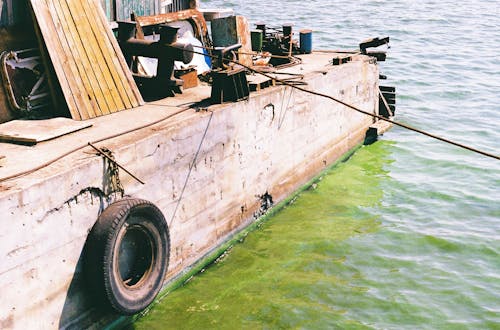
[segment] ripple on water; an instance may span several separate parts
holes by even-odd
[[[227,256],[179,289],[171,293],[145,317],[132,326],[139,329],[232,329],[236,328],[379,329],[498,329],[500,324],[500,166],[497,162],[395,127],[375,144],[359,149],[353,157],[326,174],[315,189],[309,190],[230,251]],[[459,3],[450,0],[396,1],[369,0],[357,1],[283,1],[201,0],[204,7],[230,7],[250,17],[250,22],[265,21],[277,26],[293,20],[296,30],[311,27],[314,31],[314,46],[318,48],[357,48],[360,41],[369,37],[390,35],[392,43],[387,62],[381,64],[382,72],[390,78],[384,84],[397,86],[398,96],[397,120],[498,154],[500,147],[500,64],[498,60],[500,7],[489,1],[481,0]]]

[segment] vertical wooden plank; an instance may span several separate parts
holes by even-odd
[[[83,100],[78,104],[80,113],[86,108],[86,113],[81,113],[83,119],[87,119],[92,118],[101,114],[98,102],[95,94],[91,85],[91,78],[89,78],[88,66],[83,59],[81,59],[83,51],[79,40],[74,38],[71,31],[74,30],[74,22],[70,19],[68,19],[68,15],[57,1],[52,0],[48,0],[47,5],[52,15],[52,20],[56,22],[56,26],[60,26],[60,30],[54,31],[57,35],[67,57],[71,57],[70,61],[75,65],[77,70],[73,72],[75,79],[80,78],[79,86],[74,86],[71,88],[82,88],[87,96],[87,100]],[[88,107],[84,105],[90,103]]]
[[[47,73],[48,82],[51,95],[52,103],[55,108],[54,112],[63,115],[63,106],[60,101],[65,99],[62,90],[59,86],[57,76],[55,71],[46,46],[43,40],[44,40],[43,36],[40,30],[39,24],[36,23],[36,18],[33,10],[30,3],[30,12],[32,16],[33,26],[38,44],[40,49],[42,61],[44,66]],[[70,102],[65,102],[68,108]]]
[[[80,4],[84,7],[80,8],[85,14],[89,20],[89,24],[91,28],[91,32],[96,39],[99,50],[99,55],[102,59],[102,64],[108,72],[107,77],[108,84],[114,88],[113,95],[118,109],[123,109],[132,107],[132,103],[126,91],[127,85],[124,84],[123,77],[121,77],[119,73],[122,69],[118,62],[112,60],[117,56],[113,51],[111,44],[106,42],[105,37],[102,33],[102,29],[99,29],[100,23],[88,3],[85,1]]]
[[[136,85],[129,68],[126,63],[120,48],[116,39],[108,25],[108,23],[103,14],[102,9],[97,6],[95,1],[89,0],[89,4],[91,9],[96,13],[96,17],[100,20],[101,24],[99,26],[107,35],[106,41],[114,51],[113,62],[122,69],[117,71],[125,87],[126,91],[133,108],[137,106],[144,103],[141,95]]]
[[[102,90],[100,84],[101,77],[95,74],[94,66],[97,64],[91,56],[91,51],[89,43],[82,37],[82,32],[78,30],[82,23],[78,21],[73,17],[68,5],[70,1],[66,0],[46,0],[52,2],[59,7],[63,14],[64,18],[69,30],[64,34],[67,39],[73,40],[73,44],[76,49],[72,49],[75,63],[82,67],[84,72],[81,72],[81,76],[88,80],[88,85],[85,86],[89,95],[89,100],[93,102],[95,113],[91,117],[99,116],[105,114],[109,114],[109,108],[110,106],[106,101]],[[90,94],[94,96],[93,100],[90,98]]]
[[[68,62],[66,58],[63,54],[64,52],[59,42],[50,32],[56,30],[47,7],[45,1],[41,0],[31,0],[31,6],[39,26],[40,31],[46,46],[49,55],[51,59],[59,82],[67,103],[68,107],[73,119],[81,120],[82,118],[78,109],[77,103],[83,99],[81,91],[71,92],[71,86],[77,85],[71,72],[73,68]]]
[[[66,4],[69,14],[75,23],[76,33],[75,37],[80,39],[83,45],[84,51],[82,58],[84,61],[89,63],[89,74],[92,80],[92,84],[102,114],[107,114],[124,109],[123,103],[119,109],[115,103],[113,94],[114,86],[110,87],[107,83],[107,79],[106,75],[107,67],[103,68],[102,58],[97,54],[99,53],[94,36],[89,26],[89,23],[80,6],[77,5],[80,1],[54,0],[52,1],[62,1]]]
[[[132,80],[131,74],[124,60],[120,50],[119,57],[117,54],[112,42],[116,40],[108,25],[107,21],[103,20],[103,18],[96,14],[96,8],[92,6],[92,1],[86,1],[84,4],[84,8],[88,16],[94,18],[91,24],[95,32],[96,37],[99,43],[104,55],[116,86],[120,94],[121,99],[127,108],[135,107],[139,104],[134,101],[136,97],[130,89],[126,73],[129,73]],[[120,61],[120,55],[123,60],[123,65]],[[134,81],[134,87],[136,88]]]
[[[114,35],[110,29],[101,4],[102,0],[30,0],[34,15],[38,22],[43,39],[41,43],[46,45],[49,57],[52,61],[54,68],[69,109],[74,119],[85,119],[137,106],[144,103],[129,70]]]
[[[75,15],[71,7],[72,0],[48,0],[58,4],[64,12],[67,21],[71,28],[69,33],[75,42],[80,56],[74,58],[76,62],[81,62],[85,68],[87,77],[88,77],[91,90],[94,93],[96,102],[98,106],[97,116],[111,113],[110,112],[110,105],[107,101],[103,90],[101,84],[103,77],[96,73],[95,67],[99,65],[93,57],[91,41],[87,40],[83,27],[85,23],[80,16]]]
[[[75,9],[86,19],[85,30],[86,37],[92,40],[91,46],[96,58],[96,64],[98,63],[97,70],[101,71],[104,78],[103,84],[105,87],[107,94],[104,96],[112,99],[107,101],[110,106],[110,111],[115,112],[130,107],[125,104],[119,92],[123,88],[120,88],[116,85],[112,75],[117,70],[112,66],[108,65],[108,55],[106,52],[107,47],[102,48],[102,31],[97,31],[95,30],[97,22],[94,17],[96,14],[89,11],[86,5],[87,1],[75,1],[76,6]]]

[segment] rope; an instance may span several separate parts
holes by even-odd
[[[416,128],[406,124],[386,118],[382,116],[365,111],[328,95],[306,89],[297,85],[277,78],[270,75],[247,66],[234,60],[226,59],[222,59],[225,61],[237,64],[254,73],[260,74],[266,77],[274,80],[286,86],[314,95],[326,98],[332,100],[360,113],[388,122],[392,124],[446,143],[465,149],[478,154],[498,160],[500,160],[500,156],[480,150],[476,148],[459,143]],[[31,169],[11,175],[6,177],[0,178],[0,183],[23,176],[28,175],[49,166],[59,160],[68,156],[73,153],[89,146],[87,142],[42,164]],[[176,112],[151,123],[119,133],[105,137],[101,139],[93,141],[90,143],[95,144],[121,136],[145,128],[158,124],[176,115],[189,110],[189,108],[184,108]],[[193,50],[192,53],[203,55],[213,58],[218,58],[215,56],[199,52]]]
[[[193,169],[195,166],[202,146],[204,142],[214,114],[213,111],[210,111],[210,116],[206,127],[198,147],[196,152],[191,163],[190,162],[188,173],[187,175],[177,203],[168,226],[171,228],[179,206],[183,198],[184,193],[186,188]]]
[[[268,74],[254,69],[237,61],[228,59],[222,59],[225,61],[234,63],[250,71],[264,76],[270,79],[272,79],[282,84],[310,94],[326,98],[341,104],[351,109],[366,115],[388,122],[392,124],[443,142],[465,149],[478,154],[498,160],[500,160],[500,156],[463,144],[451,140],[425,131],[403,123],[375,114],[369,112],[356,107],[334,97],[329,95],[309,90],[292,83],[279,79]],[[191,52],[217,58],[216,56],[206,54],[194,51]],[[390,107],[388,109],[389,113],[391,113]]]
[[[87,142],[58,156],[53,158],[38,166],[6,177],[0,178],[0,183],[30,174],[49,166],[57,161],[66,157],[76,152],[89,146]],[[191,109],[188,107],[180,109],[180,110],[161,118],[153,122],[131,129],[118,133],[108,136],[91,142],[89,143],[95,144],[115,138],[149,127],[160,123],[171,118],[172,117],[186,111]]]

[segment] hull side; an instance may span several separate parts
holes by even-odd
[[[281,201],[364,139],[366,130],[373,122],[372,118],[353,111],[332,101],[300,92],[284,86],[277,86],[252,94],[248,101],[212,106],[206,111],[187,111],[155,126],[107,141],[101,145],[113,151],[118,162],[147,183],[143,186],[121,171],[120,176],[126,195],[151,201],[161,209],[169,224],[171,243],[170,263],[167,281],[177,275],[253,221],[260,208],[260,196],[268,192],[276,203]],[[102,210],[117,198],[116,194],[109,194],[106,185],[106,170],[102,159],[89,152],[80,152],[33,174],[0,184],[0,208],[2,231],[0,235],[0,286],[2,290],[2,308],[0,312],[0,328],[47,328],[99,326],[113,319],[116,315],[102,315],[94,306],[91,294],[86,288],[81,261],[87,235]],[[361,56],[357,61],[306,75],[307,88],[330,95],[374,113],[378,112],[378,66]]]

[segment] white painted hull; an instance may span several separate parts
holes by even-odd
[[[120,170],[120,177],[126,195],[151,201],[161,209],[169,224],[171,243],[170,264],[166,283],[224,242],[233,234],[253,221],[260,204],[258,196],[268,192],[276,202],[281,201],[345,153],[363,141],[367,127],[373,123],[373,119],[324,98],[314,96],[282,86],[276,86],[251,94],[250,100],[208,107],[208,111],[189,109],[155,125],[97,144],[112,150],[117,161],[147,184],[143,185]],[[102,315],[96,310],[82,274],[81,258],[87,235],[102,210],[119,196],[107,195],[103,159],[87,147],[75,152],[36,172],[0,183],[0,282],[1,294],[0,329],[26,329],[99,326],[114,319],[115,315]],[[93,128],[31,147],[0,144],[6,157],[0,171],[0,178],[34,166],[89,141],[145,123],[157,120],[184,107],[186,102],[199,100],[210,95],[207,88],[200,87],[186,92],[181,96],[148,104],[143,107],[93,120]],[[338,66],[326,66],[331,53],[304,56],[303,73],[309,89],[334,96],[367,111],[378,114],[378,67],[362,55],[350,63]]]

